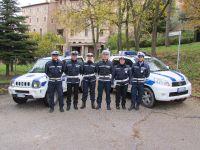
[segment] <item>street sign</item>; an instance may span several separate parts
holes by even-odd
[[[180,36],[181,35],[181,31],[176,31],[178,32],[170,32],[169,34],[170,38],[172,36]]]

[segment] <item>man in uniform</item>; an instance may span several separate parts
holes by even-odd
[[[71,60],[67,62],[66,61],[65,68],[65,73],[67,76],[67,109],[65,110],[69,111],[71,106],[71,100],[72,92],[74,95],[74,99],[73,103],[75,111],[76,110],[78,110],[78,94],[79,90],[80,78],[79,78],[82,73],[82,63],[81,63],[77,60],[78,52],[76,51],[72,51],[71,54]]]
[[[47,92],[49,103],[49,107],[50,107],[49,111],[51,114],[54,110],[54,95],[56,91],[58,95],[59,104],[60,108],[60,112],[64,112],[63,106],[64,106],[63,98],[63,94],[62,79],[61,79],[63,72],[64,68],[63,63],[59,60],[58,55],[59,57],[59,53],[58,51],[54,51],[50,54],[52,55],[52,60],[46,63],[45,68],[45,72],[48,77],[49,77],[48,88]]]
[[[113,68],[112,62],[108,60],[110,55],[110,51],[106,50],[105,49],[102,53],[102,61],[98,62],[96,66],[96,70],[98,75],[98,90],[97,105],[96,110],[101,109],[101,107],[103,91],[105,88],[106,94],[106,100],[107,106],[107,110],[111,110],[110,104],[111,102],[110,93],[111,87],[111,83]]]
[[[95,67],[93,55],[92,53],[88,53],[87,56],[87,61],[88,62],[84,63],[83,68],[83,89],[82,102],[82,106],[79,108],[84,109],[86,106],[86,101],[88,97],[88,89],[90,93],[91,106],[93,110],[94,108],[95,110],[95,103],[94,105],[95,99],[95,90],[96,84]]]
[[[120,100],[121,102],[122,109],[126,109],[126,105],[125,107],[126,101],[126,97],[128,86],[129,82],[130,84],[131,76],[131,71],[130,66],[126,65],[125,63],[125,59],[124,57],[120,57],[119,60],[119,64],[114,67],[112,78],[112,83],[113,85],[115,79],[116,84],[116,109],[120,109]]]
[[[132,67],[132,87],[131,91],[132,95],[131,107],[128,109],[130,110],[134,109],[139,110],[139,104],[140,106],[142,99],[143,94],[144,96],[144,85],[145,79],[149,77],[150,73],[150,70],[148,64],[147,65],[144,61],[145,54],[141,52],[138,52],[138,62],[134,65]]]

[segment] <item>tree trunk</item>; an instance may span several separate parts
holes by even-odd
[[[165,39],[165,45],[166,47],[170,46],[169,34],[171,26],[171,19],[169,18],[171,18],[172,4],[172,0],[170,0],[169,3],[168,7],[167,10],[168,8],[167,13],[166,24]]]
[[[11,73],[15,72],[14,71],[14,64],[12,60],[11,59],[10,68]]]
[[[9,65],[10,67],[9,63],[6,63],[6,76],[7,78],[10,74],[10,68]]]
[[[134,35],[135,41],[134,39],[135,43],[135,51],[139,51],[140,49],[140,42],[141,34],[140,27],[140,23],[141,19],[140,18],[136,24],[135,22],[134,29]]]
[[[94,56],[96,56],[97,50],[96,51],[97,47],[95,35],[95,29],[93,20],[91,18],[91,26],[92,34],[92,38],[94,50]]]
[[[118,8],[119,6],[118,11],[118,51],[122,50],[122,11],[121,0],[118,0]]]
[[[130,50],[129,43],[129,5],[127,2],[127,10],[126,23],[126,49],[129,50]]]

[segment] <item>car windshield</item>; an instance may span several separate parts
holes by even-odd
[[[155,58],[148,58],[144,60],[148,63],[148,64],[150,68],[151,73],[152,72],[161,71],[168,71],[169,70],[167,66],[161,61]]]
[[[49,61],[51,60],[49,59],[39,59],[30,71],[30,73],[45,73],[45,64]]]

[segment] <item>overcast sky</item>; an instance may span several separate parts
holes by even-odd
[[[47,1],[45,0],[18,0],[18,1],[20,5],[21,6],[25,6],[25,5],[39,3]]]

